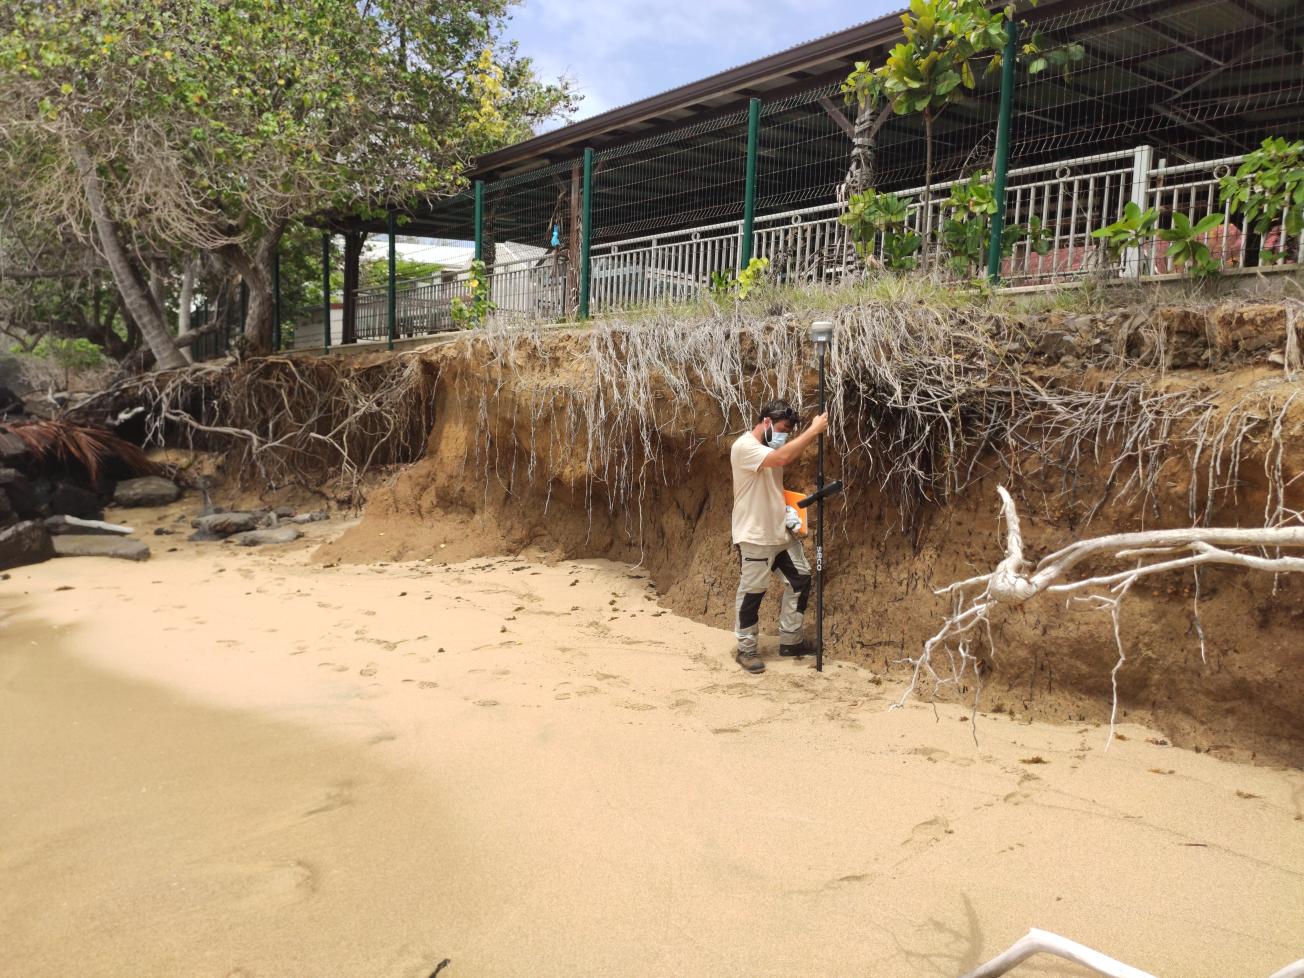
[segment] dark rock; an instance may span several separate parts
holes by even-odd
[[[67,515],[56,515],[45,519],[44,524],[48,532],[53,535],[87,535],[126,536],[133,532],[132,528],[96,520],[89,520]]]
[[[155,536],[161,536],[173,534],[176,531],[163,527],[156,527],[153,532]]]
[[[0,432],[0,463],[11,465],[26,460],[29,456],[29,452],[24,442],[15,435],[5,432]]]
[[[102,506],[98,495],[80,486],[66,482],[60,482],[55,485],[48,504],[50,515],[67,515],[86,520],[99,520],[103,518]]]
[[[117,484],[114,495],[114,501],[116,505],[127,507],[164,505],[175,501],[180,494],[180,490],[176,484],[157,475],[123,481]]]
[[[9,387],[0,382],[0,417],[9,416],[19,416],[25,413],[22,399]]]
[[[290,518],[289,522],[296,524],[303,524],[320,521],[324,521],[329,519],[329,514],[325,511],[316,511],[311,513],[296,515]]]
[[[1082,346],[1080,340],[1073,334],[1058,330],[1047,330],[1038,337],[1035,351],[1040,357],[1053,362],[1057,362],[1065,358],[1082,354]]]
[[[275,508],[274,512],[278,519],[288,519],[294,516],[296,511],[293,507],[283,506]]]
[[[290,543],[300,538],[303,533],[295,526],[278,526],[273,528],[253,530],[236,534],[230,537],[229,541],[241,546],[256,546]]]
[[[33,483],[19,472],[8,468],[0,468],[0,489],[5,492],[13,512],[24,517],[32,517],[39,514],[40,502]]]
[[[28,520],[0,531],[0,569],[5,569],[43,562],[55,555],[49,534],[39,522]]]
[[[256,514],[245,512],[217,513],[198,517],[191,521],[191,526],[200,532],[194,539],[220,539],[235,533],[253,530],[257,525]]]
[[[61,535],[53,538],[54,553],[60,557],[106,557],[139,561],[147,560],[150,555],[149,548],[141,541],[121,538],[91,535]]]

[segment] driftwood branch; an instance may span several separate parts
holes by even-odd
[[[999,605],[1020,605],[1043,593],[1067,596],[1069,603],[1110,613],[1118,657],[1111,676],[1115,683],[1111,731],[1117,714],[1117,675],[1126,660],[1119,620],[1121,605],[1132,587],[1144,577],[1190,568],[1197,573],[1197,616],[1199,569],[1205,564],[1219,564],[1275,574],[1304,572],[1304,556],[1282,555],[1282,550],[1304,549],[1304,525],[1251,528],[1189,528],[1121,533],[1077,541],[1043,558],[1034,567],[1025,559],[1019,516],[1013,499],[1005,487],[997,487],[1006,528],[1006,555],[992,572],[951,584],[935,592],[952,598],[952,611],[936,634],[926,641],[920,656],[905,660],[914,667],[913,680],[897,705],[903,704],[915,691],[922,676],[933,680],[938,688],[958,684],[971,666],[977,672],[978,661],[968,652],[968,636],[980,625],[988,625],[992,611]],[[1128,567],[1074,580],[1070,572],[1090,558],[1130,563]],[[948,651],[953,666],[950,677],[940,676],[933,667],[933,655],[939,648]]]
[[[1151,975],[1083,945],[1053,933],[1033,928],[1022,938],[1001,954],[967,974],[962,978],[997,978],[1037,954],[1046,954],[1079,964],[1108,978],[1156,978]],[[1270,978],[1304,978],[1304,958],[1274,973]]]
[[[1056,934],[1034,928],[1007,950],[964,976],[962,978],[995,978],[1005,974],[1021,963],[1038,954],[1047,954],[1077,963],[1109,978],[1156,978],[1150,974],[1116,960],[1090,948]]]

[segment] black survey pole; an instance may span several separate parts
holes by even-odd
[[[824,639],[823,620],[823,582],[824,532],[824,496],[821,492],[825,487],[825,438],[822,432],[818,437],[818,446],[816,488],[817,502],[816,521],[816,572],[815,576],[816,598],[816,670],[822,672]],[[827,349],[832,333],[832,322],[823,321],[812,324],[811,334],[818,351],[819,413],[824,414],[826,410],[825,366]]]

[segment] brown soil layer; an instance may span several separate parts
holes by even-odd
[[[400,472],[389,487],[372,492],[361,524],[318,552],[319,561],[358,562],[435,557],[451,562],[484,555],[526,553],[556,559],[596,556],[642,563],[650,572],[666,607],[720,628],[732,625],[737,571],[728,531],[732,501],[727,449],[741,422],[705,405],[691,422],[661,433],[660,472],[633,503],[610,499],[579,458],[531,466],[531,448],[551,437],[525,414],[548,364],[517,363],[507,382],[488,379],[485,359],[462,346],[426,353],[440,362],[436,421],[424,458]],[[1304,688],[1292,680],[1304,665],[1304,580],[1216,568],[1202,571],[1198,613],[1206,641],[1203,661],[1193,612],[1194,584],[1191,574],[1153,577],[1134,587],[1121,618],[1127,662],[1118,674],[1120,717],[1161,728],[1177,743],[1200,750],[1298,765],[1304,762]],[[978,459],[983,476],[944,503],[928,503],[907,519],[880,490],[862,487],[827,510],[826,637],[829,656],[897,674],[940,625],[948,604],[933,589],[992,569],[1003,555],[995,490],[1005,459]],[[1118,656],[1108,615],[1068,609],[1051,597],[996,615],[981,710],[1071,722],[1109,719],[1112,671]],[[1104,466],[1085,462],[1071,469],[1023,460],[1013,490],[1023,515],[1026,551],[1033,560],[1075,539],[1124,531],[1189,525],[1190,465],[1175,456],[1164,467],[1154,499],[1104,505],[1084,522],[1106,487]],[[1266,482],[1262,457],[1242,459],[1236,491],[1220,495],[1211,524],[1262,526]],[[1217,375],[1202,371],[1162,379],[1168,389],[1232,395],[1253,389],[1282,395],[1280,370],[1249,367]],[[1304,439],[1297,414],[1286,424],[1283,472],[1287,480],[1304,469]],[[812,485],[811,459],[785,478],[791,489]],[[777,613],[777,587],[763,607],[763,624]],[[582,384],[584,365],[578,358],[565,370]],[[486,386],[498,385],[486,413],[482,400]],[[559,333],[549,343],[572,342]]]

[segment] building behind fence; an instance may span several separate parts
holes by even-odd
[[[856,112],[838,90],[855,59],[880,64],[900,34],[895,16],[867,24],[528,141],[480,160],[473,190],[403,215],[404,233],[473,241],[488,270],[494,318],[505,322],[554,321],[640,305],[693,299],[750,256],[768,258],[771,279],[791,283],[832,282],[864,266],[838,219]],[[1166,2],[1045,0],[1029,17],[1050,43],[1081,43],[1086,57],[1068,74],[1016,75],[1004,218],[1017,226],[1037,217],[1045,237],[1041,248],[1019,239],[999,269],[1006,286],[1070,282],[1092,273],[1139,277],[1174,273],[1162,243],[1108,260],[1092,232],[1120,219],[1128,203],[1157,208],[1164,228],[1178,212],[1194,219],[1224,212],[1226,224],[1205,236],[1211,252],[1226,270],[1263,267],[1265,252],[1279,265],[1304,263],[1304,241],[1286,234],[1281,220],[1262,237],[1240,227],[1219,201],[1218,182],[1267,136],[1304,136],[1304,5],[1297,0],[1170,0]],[[910,226],[921,231],[941,226],[951,186],[993,161],[1000,89],[999,73],[983,77],[973,96],[946,108],[935,124],[932,206],[923,211],[924,151],[922,120],[913,116],[890,116],[875,137],[873,186],[911,200]],[[357,341],[389,340],[453,330],[452,302],[468,298],[468,271],[356,293]],[[318,312],[315,327],[297,328],[295,346],[325,346]],[[390,231],[395,227],[355,222],[331,230]]]

